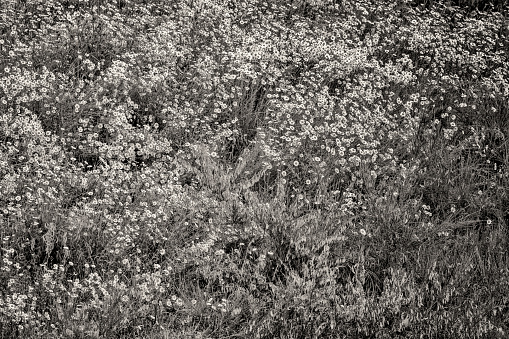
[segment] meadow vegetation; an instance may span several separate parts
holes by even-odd
[[[0,13],[0,338],[502,338],[509,335],[509,25],[506,2],[419,0],[1,0]]]

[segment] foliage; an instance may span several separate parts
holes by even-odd
[[[266,0],[102,0],[11,0],[0,3],[0,338],[162,338],[429,338],[433,337],[502,338],[508,333],[509,140],[509,29],[504,1],[487,6],[481,1],[443,1],[306,0],[285,2]]]

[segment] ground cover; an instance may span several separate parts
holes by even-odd
[[[507,254],[509,231],[509,25],[506,2],[487,4],[481,1],[270,0],[102,0],[9,0],[0,6],[0,338],[504,338],[509,330],[509,263]]]

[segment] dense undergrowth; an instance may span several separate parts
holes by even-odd
[[[317,0],[313,1],[231,0],[90,0],[1,1],[0,5],[0,338],[503,338],[509,331],[509,263],[507,254],[509,231],[509,24],[505,2],[486,5],[481,1],[443,1]]]

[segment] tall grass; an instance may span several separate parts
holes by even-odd
[[[490,7],[479,1],[329,1],[195,0],[175,1],[13,0],[0,3],[0,338],[503,338],[508,334],[509,120],[509,31],[506,2],[499,2]]]

